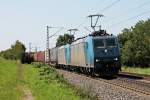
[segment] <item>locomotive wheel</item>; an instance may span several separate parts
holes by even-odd
[[[94,69],[92,67],[90,70],[90,74],[93,78],[95,76]]]
[[[81,73],[84,73],[84,71],[82,67],[79,68]]]
[[[86,73],[86,68],[84,66],[83,70],[83,73],[86,74],[87,72]]]
[[[90,75],[91,69],[90,68],[86,68],[87,74]]]
[[[77,66],[76,71],[77,73],[81,73],[79,66],[78,68]]]

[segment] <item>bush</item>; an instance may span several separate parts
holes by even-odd
[[[139,21],[135,26],[130,28],[131,29],[124,29],[121,34],[118,35],[121,51],[122,64],[129,66],[147,66],[147,68],[150,64],[150,44],[149,46],[150,42],[150,19],[146,20],[148,21]]]

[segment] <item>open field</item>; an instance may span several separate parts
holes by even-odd
[[[135,73],[139,74],[143,74],[150,75],[150,67],[148,68],[144,68],[130,67],[122,67],[122,71],[125,72]]]
[[[8,60],[7,61],[1,58],[0,59],[0,100],[20,100],[22,96],[23,93],[21,92],[18,86],[19,82],[17,76],[17,63],[16,61],[12,61]]]

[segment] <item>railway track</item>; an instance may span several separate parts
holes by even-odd
[[[118,75],[121,77],[130,77],[131,78],[142,79],[150,81],[150,75],[139,74],[126,72],[120,72]]]
[[[103,81],[109,84],[123,88],[129,90],[134,91],[134,92],[146,95],[149,95],[150,97],[150,80],[149,83],[141,81],[139,80],[144,80],[145,78],[143,74],[143,77],[139,75],[129,74],[131,75],[127,77],[123,77],[121,76],[120,78],[120,73],[116,79],[108,80],[96,78],[98,80]],[[122,74],[123,76],[123,73]]]
[[[138,80],[144,80],[141,78],[136,78],[138,77],[135,78],[131,77],[133,78],[122,77],[118,76],[118,78],[112,79],[104,79],[97,77],[93,77],[85,75],[86,74],[77,73],[73,72],[76,74],[87,77],[88,78],[92,78],[93,80],[97,80],[97,81],[106,83],[110,85],[112,85],[116,87],[122,88],[136,93],[136,94],[150,96],[150,82],[148,83],[141,81]],[[71,71],[70,73],[72,73]]]
[[[133,91],[134,92],[139,93],[143,95],[143,94],[146,95],[150,96],[150,84],[148,83],[143,82],[134,80],[126,79],[118,78],[113,80],[109,80],[99,79],[95,78],[98,80],[102,81],[111,85],[112,85],[123,88],[129,90]]]

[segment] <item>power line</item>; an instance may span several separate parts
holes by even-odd
[[[84,29],[91,33],[93,31],[90,30],[86,27],[84,27]]]
[[[127,14],[124,12],[133,12],[134,10],[134,13],[136,9],[137,10],[139,8],[141,8],[145,6],[146,5],[150,4],[150,1],[146,1],[148,2],[145,2],[139,5],[138,6],[131,9],[129,9],[123,12],[119,15],[111,18],[111,19],[115,20],[113,19],[116,19],[121,16]],[[108,20],[106,21],[104,22],[106,22],[110,21]]]
[[[54,36],[56,36],[56,34],[60,32],[62,30],[63,30],[64,27],[61,27],[60,29],[50,36],[48,37],[51,38]]]
[[[148,13],[150,13],[150,9],[149,11],[143,12],[135,16],[129,18],[121,21],[115,24],[110,25],[111,28],[116,26],[122,23],[126,22],[135,18],[139,17]]]
[[[82,26],[88,21],[84,20],[83,22],[79,24],[76,28],[77,29]],[[103,0],[101,3],[105,1],[107,0]],[[120,1],[121,0],[119,0],[119,1]],[[104,9],[105,9],[105,8],[104,7]]]
[[[107,10],[120,1],[122,0],[116,0],[109,5],[102,9],[101,12],[105,11],[106,10]]]
[[[112,3],[101,10],[102,13],[103,11],[108,9],[112,7],[114,5],[120,1],[122,0],[117,0],[113,2]],[[77,28],[77,29],[82,26],[86,23],[86,19],[85,21],[78,25]],[[87,31],[87,28],[86,29]]]
[[[150,1],[146,1],[148,2],[145,2],[133,9],[137,9],[149,4],[150,2]]]
[[[114,5],[120,1],[122,0],[117,0],[113,2],[112,3],[101,10],[102,13],[103,11],[108,9],[112,7]],[[76,27],[77,29],[82,26],[86,23],[86,20],[84,21]]]
[[[77,29],[82,26],[88,21],[85,20],[75,28]]]

